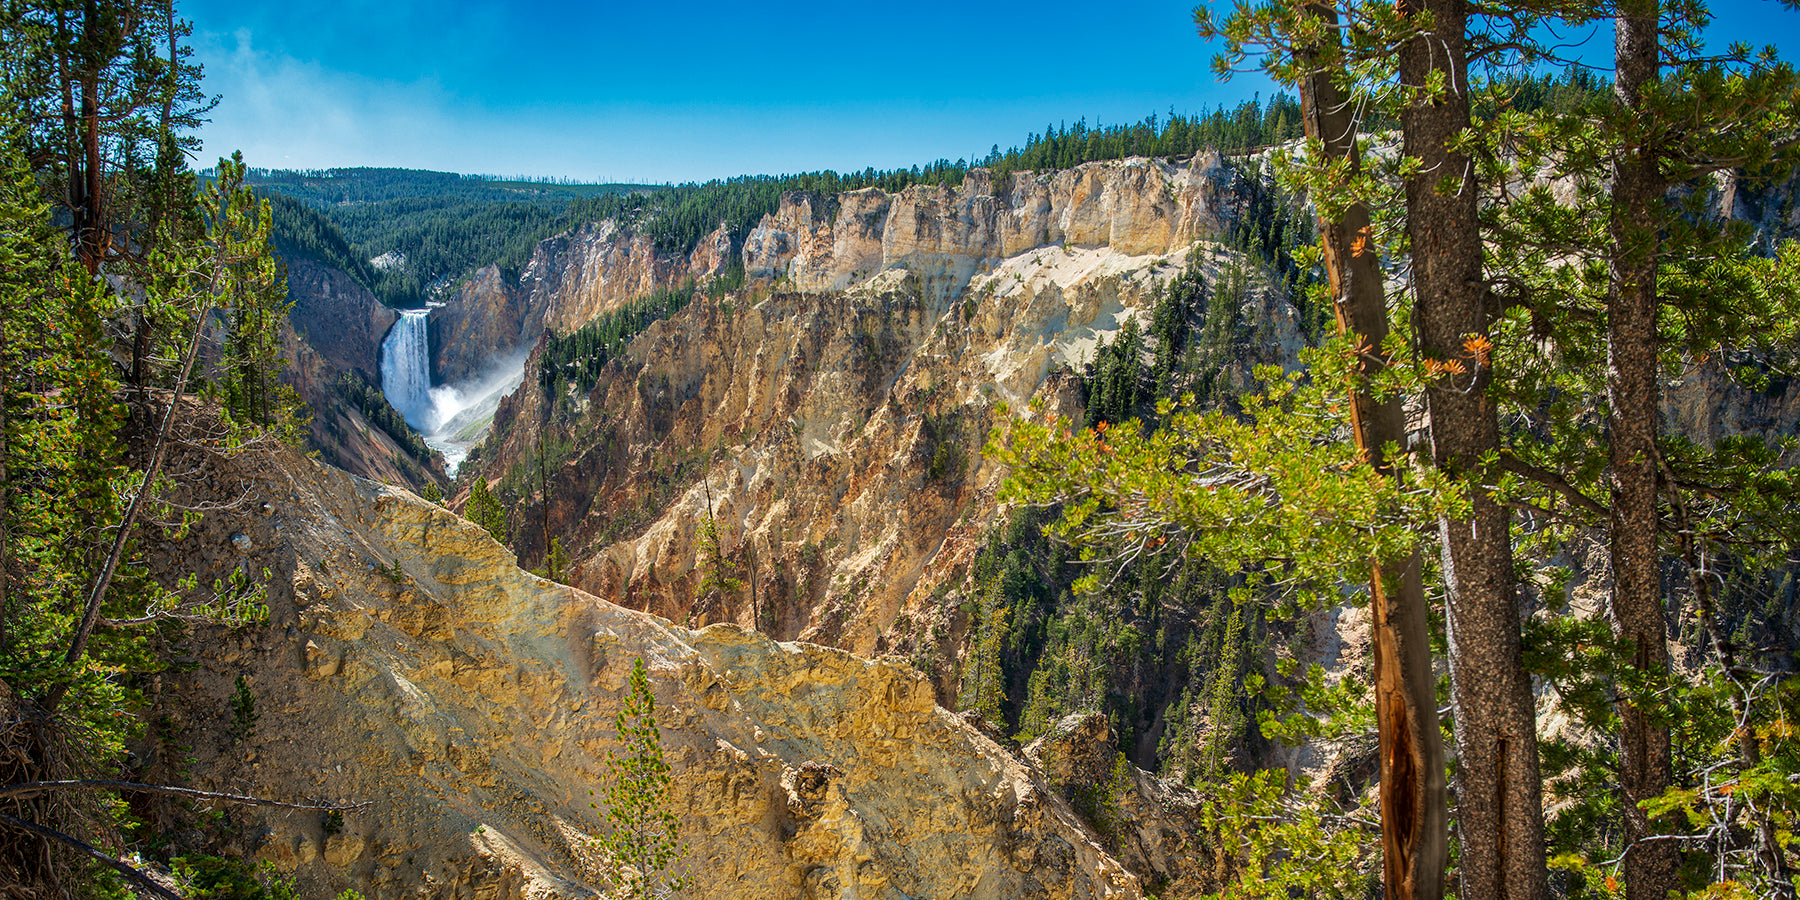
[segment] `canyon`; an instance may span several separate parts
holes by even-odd
[[[977,544],[996,521],[995,490],[1003,473],[979,454],[988,431],[1006,413],[1080,415],[1076,372],[1131,319],[1147,327],[1155,287],[1193,266],[1211,282],[1248,263],[1219,240],[1243,209],[1244,171],[1213,155],[1178,164],[1146,160],[1095,163],[1052,174],[1019,173],[998,187],[977,170],[958,188],[915,186],[892,196],[873,188],[832,197],[792,193],[743,240],[742,265],[751,286],[716,303],[698,303],[650,328],[585,392],[518,391],[500,404],[493,435],[471,467],[512,501],[512,546],[538,565],[555,537],[573,561],[569,581],[597,595],[693,624],[725,621],[869,654],[917,651],[937,634],[946,647],[959,643],[959,588]],[[722,271],[720,235],[705,239],[688,259],[658,257],[639,239],[602,223],[540,247],[513,290],[495,290],[498,278],[479,277],[432,320],[441,372],[469,371],[468,350],[495,327],[525,343],[547,330],[564,333],[653,287]],[[1241,315],[1256,324],[1258,353],[1239,365],[1291,361],[1304,340],[1288,297],[1254,281]],[[748,588],[731,596],[702,597],[697,535],[709,517]],[[536,471],[544,445],[568,448]]]
[[[243,846],[313,888],[357,887],[372,897],[584,897],[594,890],[587,806],[631,659],[650,664],[698,897],[1139,897],[1145,886],[1205,888],[1196,799],[1137,767],[1119,802],[1130,814],[1101,828],[1070,791],[1112,779],[1120,740],[1104,717],[1071,718],[1024,751],[981,723],[952,714],[972,625],[970,564],[1004,513],[995,500],[1003,471],[980,454],[987,431],[1007,414],[1081,416],[1080,368],[1124,328],[1146,326],[1161,286],[1191,269],[1205,279],[1248,278],[1241,311],[1257,348],[1236,364],[1290,363],[1305,340],[1292,301],[1222,238],[1245,215],[1246,180],[1265,178],[1212,154],[1177,163],[1134,159],[990,182],[979,169],[958,186],[789,195],[735,247],[722,230],[682,256],[606,221],[541,243],[514,281],[493,267],[475,274],[439,309],[398,315],[341,292],[300,302],[293,319],[330,314],[341,330],[307,329],[308,352],[379,378],[383,363],[369,354],[404,325],[429,330],[430,369],[395,405],[417,409],[421,393],[492,374],[495,360],[526,352],[524,385],[499,403],[489,436],[460,468],[453,509],[479,478],[507,504],[509,545],[540,569],[553,538],[571,560],[561,585],[520,571],[511,553],[456,516],[401,491],[286,458],[242,472],[279,512],[247,520],[211,516],[187,547],[255,546],[249,560],[210,550],[173,550],[188,568],[253,565],[275,572],[267,627],[203,635],[198,668],[168,688],[168,714],[201,728],[241,673],[270,710],[250,752],[209,730],[193,743],[199,784],[364,802],[334,831],[315,813],[256,814]],[[745,285],[653,323],[586,388],[538,378],[546,333],[564,334],[650,291],[718,277],[740,266]],[[362,476],[416,488],[371,440],[368,458],[344,466]],[[708,588],[708,566],[729,566],[735,590]],[[1181,682],[1157,690],[1156,719],[1180,696]],[[1354,642],[1331,649],[1333,662],[1354,664]]]
[[[1260,164],[1208,155],[1177,162],[1129,159],[993,180],[977,168],[959,186],[789,194],[738,242],[723,227],[680,254],[614,221],[586,223],[538,245],[518,274],[480,269],[425,317],[424,391],[491,381],[515,365],[523,382],[493,408],[491,429],[458,468],[448,509],[463,509],[477,480],[502,501],[506,549],[460,518],[398,490],[283,461],[296,492],[250,539],[277,576],[269,628],[210,637],[198,669],[171,689],[171,707],[193,717],[225,702],[234,673],[252,672],[256,691],[281,698],[281,716],[247,761],[232,748],[200,751],[195,774],[219,786],[373,801],[330,833],[313,814],[260,815],[245,847],[312,886],[357,886],[373,897],[582,897],[598,889],[586,838],[597,826],[587,807],[631,659],[645,658],[658,696],[698,897],[1121,897],[1215,889],[1198,799],[1160,772],[1173,736],[1214,727],[1188,691],[1194,677],[1177,640],[1122,689],[1141,700],[1131,716],[1071,716],[1025,747],[978,717],[957,716],[991,586],[975,581],[976,560],[1013,513],[995,499],[1005,472],[980,452],[989,430],[1012,415],[1083,421],[1086,367],[1126,330],[1147,328],[1164,287],[1186,276],[1215,287],[1236,280],[1243,331],[1219,377],[1244,388],[1255,364],[1291,367],[1310,338],[1302,305],[1260,259],[1228,240],[1269,180]],[[1733,388],[1713,361],[1670,383],[1670,421],[1705,441],[1730,433],[1791,434],[1800,418],[1800,381],[1782,380],[1755,396]],[[546,366],[548,342],[651,293],[693,282],[698,299],[646,328],[590,379]],[[1368,631],[1359,609],[1313,613],[1250,670],[1273,678],[1275,655],[1347,677],[1366,664]],[[340,332],[308,331],[307,354],[373,375],[396,314],[338,293]],[[339,451],[344,468],[389,484],[422,487],[376,439]],[[1312,748],[1259,748],[1262,762],[1327,777],[1369,762]],[[1116,765],[1130,773],[1106,822],[1075,801]],[[1584,608],[1598,601],[1586,566],[1577,565],[1573,597]],[[1767,218],[1764,199],[1735,193],[1723,200]],[[518,569],[549,569],[557,549],[560,585]],[[707,283],[739,276],[743,286],[708,293]]]

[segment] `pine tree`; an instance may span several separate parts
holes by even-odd
[[[498,542],[505,544],[507,537],[507,516],[505,508],[493,494],[483,478],[477,477],[472,485],[465,509],[466,518],[485,529]]]
[[[997,583],[990,582],[983,590],[975,606],[969,652],[964,664],[962,691],[957,704],[960,709],[978,713],[991,725],[1003,732],[1009,729],[1003,707],[1006,692],[1001,653],[1010,623],[1010,609],[1004,605],[1005,599]]]
[[[604,764],[609,782],[593,806],[600,810],[607,831],[593,839],[601,864],[601,876],[615,900],[652,900],[683,890],[692,879],[679,871],[687,849],[680,839],[680,821],[670,807],[669,790],[671,781],[655,713],[655,703],[643,658],[637,658],[630,669],[628,694],[615,718],[616,748],[609,749]]]
[[[78,4],[32,0],[9,5],[0,20],[0,63],[11,103],[24,130],[20,138],[32,159],[41,161],[49,188],[68,215],[76,255],[93,274],[104,264],[133,252],[133,245],[150,246],[158,218],[139,213],[141,204],[158,211],[187,206],[188,188],[179,180],[180,154],[196,146],[186,131],[198,126],[212,104],[199,89],[200,72],[183,40],[190,27],[174,15],[172,0],[84,0]],[[154,159],[162,171],[153,171],[148,164]]]

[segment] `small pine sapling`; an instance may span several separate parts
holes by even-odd
[[[630,687],[625,702],[614,720],[619,747],[609,750],[604,764],[608,782],[593,807],[600,810],[607,832],[593,839],[603,878],[615,900],[644,900],[667,897],[688,887],[692,877],[678,873],[687,847],[681,842],[679,819],[670,808],[669,787],[671,780],[660,740],[660,730],[654,714],[655,702],[642,658],[635,661],[629,677]]]

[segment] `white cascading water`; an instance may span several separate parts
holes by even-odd
[[[452,475],[469,450],[485,436],[500,398],[515,389],[522,381],[525,352],[492,361],[484,373],[458,385],[432,386],[430,375],[431,357],[428,336],[428,310],[401,310],[399,318],[382,344],[380,365],[383,391],[391,405],[418,431],[428,445],[444,454],[447,471]]]
[[[430,355],[428,339],[428,310],[401,310],[399,318],[383,343],[381,363],[382,389],[389,402],[415,428],[423,432],[434,430],[436,423],[428,421],[431,411]]]

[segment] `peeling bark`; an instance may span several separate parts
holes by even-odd
[[[1428,617],[1417,552],[1398,559],[1371,559],[1370,606],[1374,637],[1374,687],[1378,726],[1384,887],[1388,899],[1433,900],[1442,896],[1447,844],[1443,752],[1437,723],[1435,685],[1430,658]],[[1338,329],[1357,343],[1359,372],[1365,383],[1390,365],[1384,348],[1389,329],[1383,274],[1370,244],[1371,229],[1368,208],[1355,202],[1335,221],[1320,219],[1325,268],[1330,280]],[[1300,85],[1306,134],[1322,142],[1326,159],[1348,161],[1351,175],[1360,169],[1353,109],[1319,53],[1300,53],[1315,71]],[[1364,460],[1384,474],[1394,475],[1385,447],[1405,442],[1405,415],[1398,396],[1377,397],[1363,389],[1352,396],[1351,415],[1356,444]],[[1325,21],[1336,23],[1335,12],[1322,3],[1307,8]]]

